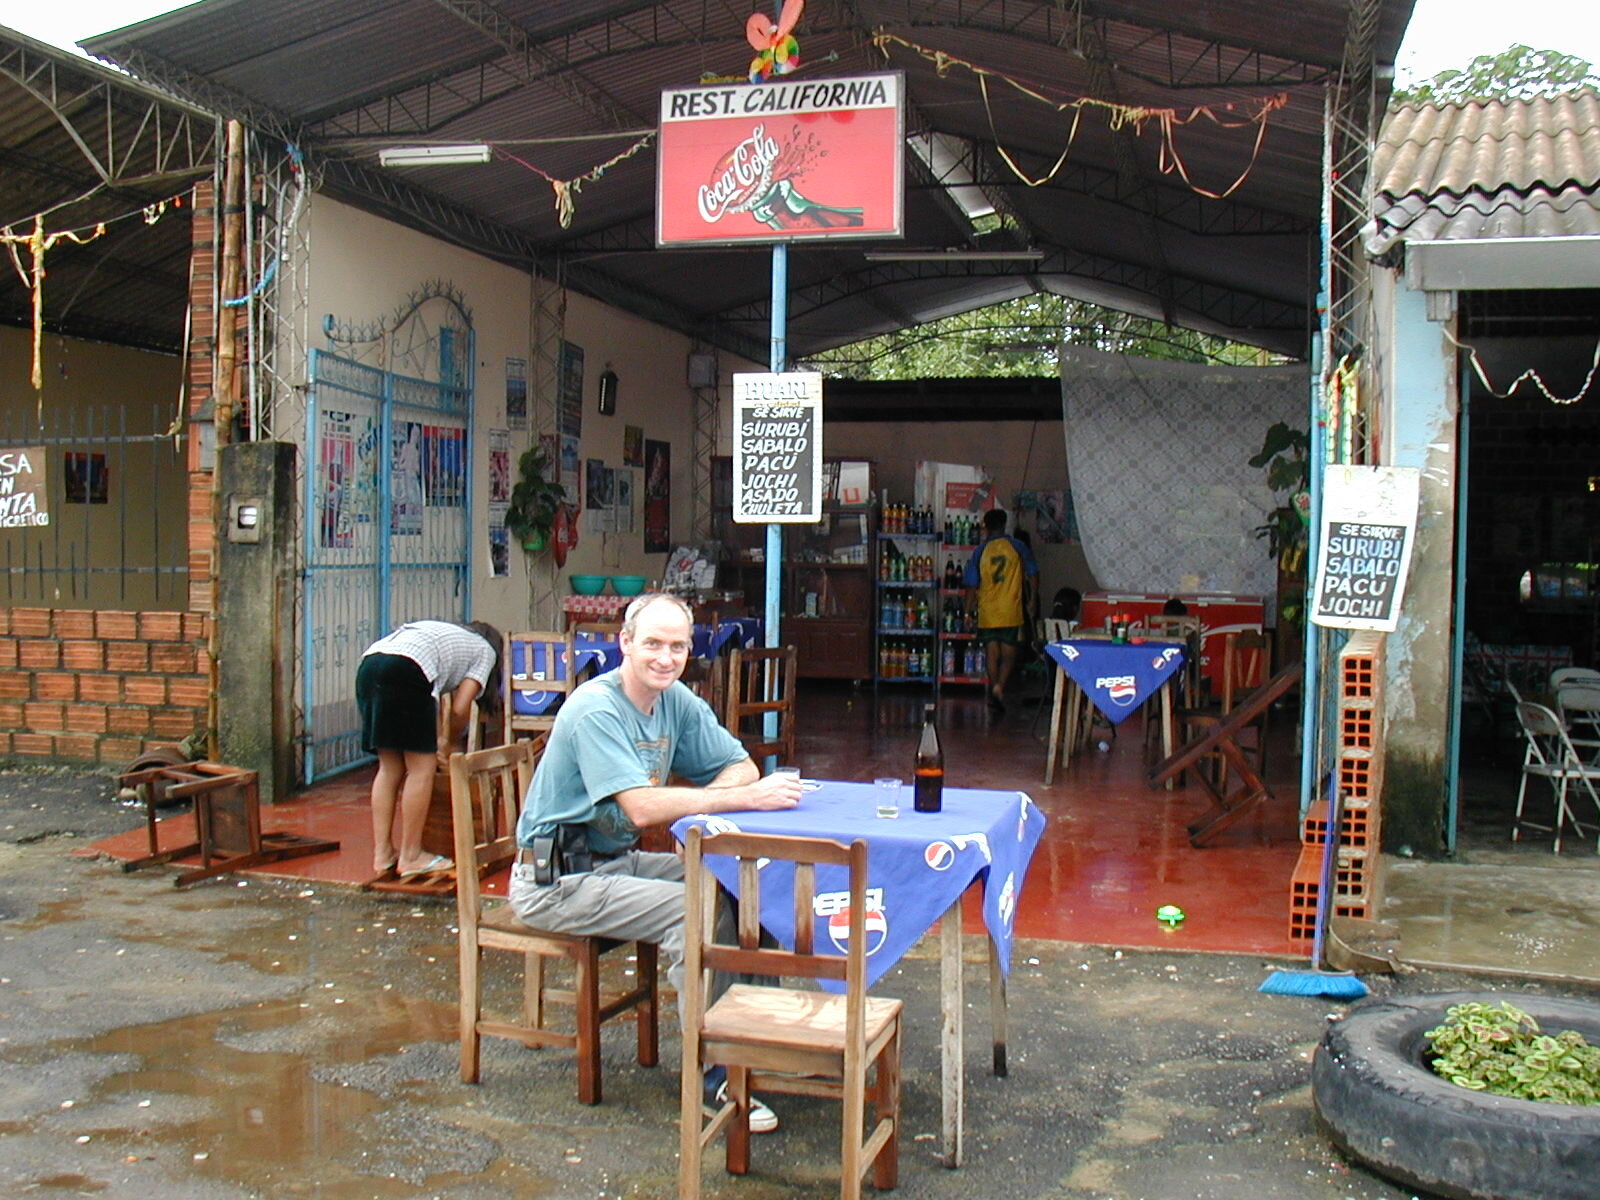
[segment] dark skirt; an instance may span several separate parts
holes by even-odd
[[[378,653],[363,656],[357,671],[355,689],[361,724],[362,748],[369,752],[383,749],[433,754],[437,749],[437,705],[429,682],[419,665],[412,659],[398,655]]]

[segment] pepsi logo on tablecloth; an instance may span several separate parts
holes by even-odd
[[[878,951],[886,940],[889,926],[887,916],[881,908],[869,908],[864,916],[864,935],[866,939],[866,955],[870,956]],[[850,929],[850,910],[847,906],[837,910],[828,917],[827,927],[830,939],[841,954],[848,951]]]
[[[1134,704],[1138,697],[1137,679],[1132,675],[1099,677],[1095,681],[1095,687],[1104,691],[1108,699],[1114,704],[1125,707]]]

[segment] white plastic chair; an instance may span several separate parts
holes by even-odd
[[[1566,667],[1553,670],[1548,678],[1551,691],[1556,691],[1570,682],[1600,688],[1600,670],[1578,667]]]
[[[1582,783],[1600,817],[1600,794],[1595,791],[1594,780],[1600,780],[1600,765],[1586,764],[1580,759],[1563,723],[1551,709],[1525,700],[1517,705],[1518,719],[1527,742],[1512,833],[1513,841],[1519,840],[1523,826],[1554,834],[1553,852],[1559,854],[1564,826],[1570,823],[1581,838],[1590,830],[1600,830],[1600,823],[1587,826],[1578,820],[1568,799],[1569,789],[1574,782]],[[1524,809],[1528,779],[1534,776],[1548,779],[1555,797],[1556,807],[1552,825],[1547,826],[1524,819]]]

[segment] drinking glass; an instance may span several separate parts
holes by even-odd
[[[900,797],[903,785],[902,779],[898,777],[880,777],[875,780],[876,817],[892,819],[898,817]]]

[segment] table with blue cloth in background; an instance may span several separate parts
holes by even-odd
[[[1119,724],[1159,693],[1161,697],[1163,760],[1172,753],[1173,725],[1170,684],[1185,662],[1186,644],[1181,640],[1145,639],[1140,642],[1116,642],[1098,638],[1075,638],[1045,644],[1045,652],[1060,668],[1055,681],[1045,785],[1051,785],[1059,753],[1062,764],[1069,763],[1086,716],[1083,706],[1085,697],[1113,724]]]

